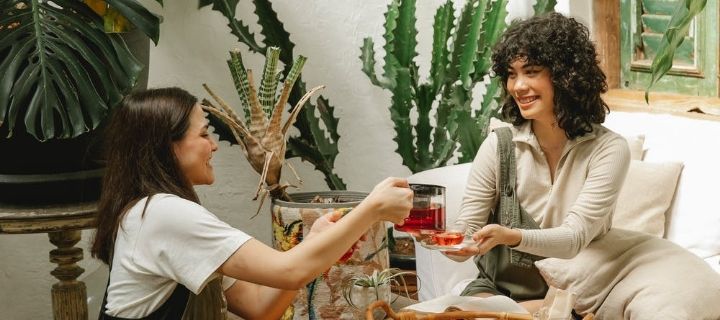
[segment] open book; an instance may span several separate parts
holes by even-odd
[[[456,296],[450,295],[445,295],[434,299],[418,303],[404,307],[403,310],[411,310],[418,313],[437,313],[449,311],[477,311],[500,312],[505,312],[525,314],[530,314],[527,310],[509,297],[499,295],[487,297]]]

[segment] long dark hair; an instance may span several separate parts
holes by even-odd
[[[124,98],[120,107],[115,110],[106,131],[106,169],[98,209],[97,231],[91,251],[91,255],[109,264],[119,226],[126,211],[140,199],[160,193],[173,194],[188,200],[199,203],[198,197],[190,183],[180,169],[173,147],[173,142],[182,139],[190,125],[190,115],[198,99],[186,91],[178,88],[161,88],[132,93]]]
[[[590,39],[587,27],[572,18],[556,13],[551,13],[546,15],[533,17],[523,21],[514,22],[505,32],[502,38],[494,48],[492,57],[494,73],[501,78],[503,86],[503,100],[502,113],[505,119],[517,126],[527,121],[521,114],[518,106],[507,90],[508,70],[510,65],[518,59],[527,59],[528,64],[546,67],[550,72],[554,90],[554,112],[558,119],[558,126],[564,130],[568,138],[572,139],[592,131],[592,124],[603,123],[609,108],[600,95],[608,90],[605,75],[599,67],[596,50]]]

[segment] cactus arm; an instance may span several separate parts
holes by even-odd
[[[416,48],[417,44],[416,35],[418,32],[415,26],[416,22],[415,14],[416,10],[415,0],[403,0],[400,5],[399,10],[399,14],[397,22],[397,26],[394,31],[395,47],[395,53],[394,55],[397,59],[400,66],[404,68],[410,68],[413,63],[414,58],[417,56]]]
[[[264,52],[264,48],[260,47],[256,41],[254,34],[250,32],[249,27],[240,20],[235,19],[237,5],[240,0],[202,0],[199,4],[199,8],[201,8],[212,4],[212,9],[221,13],[226,17],[228,17],[228,25],[231,29],[231,33],[236,36],[239,40],[247,45],[251,51],[259,53]]]
[[[505,22],[508,13],[506,8],[509,0],[492,0],[488,5],[482,27],[483,33],[479,39],[478,48],[478,56],[475,63],[476,64],[474,72],[472,76],[474,82],[479,82],[483,81],[483,77],[488,73],[491,66],[491,62],[492,48],[505,30],[507,26]]]
[[[397,58],[394,54],[396,48],[395,29],[397,28],[398,20],[400,15],[399,6],[400,5],[399,0],[393,0],[388,6],[388,10],[385,15],[386,21],[384,25],[385,29],[385,33],[383,36],[385,40],[384,50],[385,54],[384,60],[385,64],[383,68],[383,76],[387,81],[387,87],[391,90],[396,86],[397,69],[401,66]]]
[[[478,119],[471,117],[470,110],[466,109],[454,110],[454,120],[457,124],[457,139],[459,143],[458,151],[460,151],[459,163],[462,163],[472,161],[482,141],[481,138],[481,134],[485,128],[480,126]]]
[[[539,15],[554,11],[554,9],[557,3],[557,1],[553,0],[537,0],[536,4],[533,7],[535,14],[535,15]]]
[[[266,58],[261,83],[259,100],[263,110],[267,116],[271,115],[275,102],[275,97],[277,89],[277,79],[276,75],[277,65],[279,60],[280,50],[278,47],[269,47],[266,53]]]
[[[246,121],[248,125],[250,117],[249,83],[247,73],[240,53],[238,49],[230,51],[230,60],[227,61],[230,72],[234,82],[235,87],[241,102]]]
[[[496,117],[500,110],[499,106],[500,106],[499,96],[501,85],[499,77],[493,77],[487,85],[486,87],[486,91],[483,96],[480,108],[477,112],[477,116],[478,115],[489,117]]]
[[[363,64],[362,70],[368,77],[373,85],[381,87],[387,89],[391,89],[390,83],[386,81],[382,83],[377,77],[375,70],[375,65],[376,63],[374,58],[375,52],[373,47],[374,45],[373,39],[368,37],[363,40],[363,46],[359,49],[361,49],[360,59]]]
[[[452,29],[454,25],[453,6],[451,0],[449,0],[437,9],[434,19],[433,30],[433,35],[432,54],[430,72],[430,82],[432,86],[432,91],[433,95],[437,95],[445,79],[445,74],[447,66],[449,62],[448,58],[450,53],[448,45],[448,41],[452,35]]]
[[[264,36],[263,42],[267,47],[274,46],[281,48],[280,59],[285,65],[285,72],[289,71],[293,61],[293,56],[294,44],[291,42],[289,33],[285,29],[283,24],[278,18],[277,14],[272,7],[272,4],[267,0],[253,0],[255,7],[255,13],[258,17],[258,22],[261,27],[260,33]]]
[[[428,167],[432,161],[430,150],[432,127],[430,121],[430,114],[435,95],[433,94],[433,90],[430,84],[421,84],[423,85],[417,86],[416,103],[418,114],[417,122],[415,128],[417,138],[416,141],[416,147],[418,158],[418,167],[423,168]]]
[[[475,70],[475,62],[478,57],[478,51],[483,49],[478,45],[482,45],[482,23],[485,17],[487,5],[487,0],[476,0],[472,1],[468,1],[463,11],[457,30],[457,41],[456,48],[461,49],[457,53],[458,60],[456,62],[460,79],[465,89],[470,89],[473,84],[471,77]]]
[[[391,103],[390,112],[396,134],[395,140],[397,144],[396,152],[401,155],[404,164],[414,173],[417,169],[417,161],[415,153],[414,139],[410,117],[410,111],[412,107],[412,95],[410,71],[407,68],[398,69],[396,86],[391,98]]]

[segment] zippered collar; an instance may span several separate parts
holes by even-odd
[[[531,121],[527,121],[519,126],[513,126],[514,136],[512,140],[514,142],[518,142],[528,144],[538,152],[542,153],[539,143],[531,128]],[[598,131],[603,127],[597,124],[592,124],[593,131],[574,139],[568,140],[563,150],[563,156],[577,145],[585,141],[596,139]]]

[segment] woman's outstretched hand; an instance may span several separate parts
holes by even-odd
[[[334,226],[337,221],[343,216],[343,212],[337,210],[326,214],[316,219],[306,237],[307,240],[317,235]],[[339,259],[342,261],[346,260],[351,257],[354,252],[355,251],[360,248],[361,242],[367,240],[366,234],[363,234],[344,255]]]
[[[473,234],[472,238],[475,242],[474,246],[465,247],[455,251],[448,251],[443,253],[451,258],[454,258],[451,256],[462,257],[467,257],[477,255],[484,255],[497,245],[502,245],[515,246],[519,244],[522,239],[522,235],[520,231],[516,229],[507,228],[507,227],[495,224],[490,224],[485,226]]]
[[[368,196],[363,202],[367,202],[376,212],[379,220],[392,222],[396,224],[402,224],[404,220],[409,214],[412,207],[413,194],[406,179],[402,178],[396,178],[390,177],[377,184]]]

